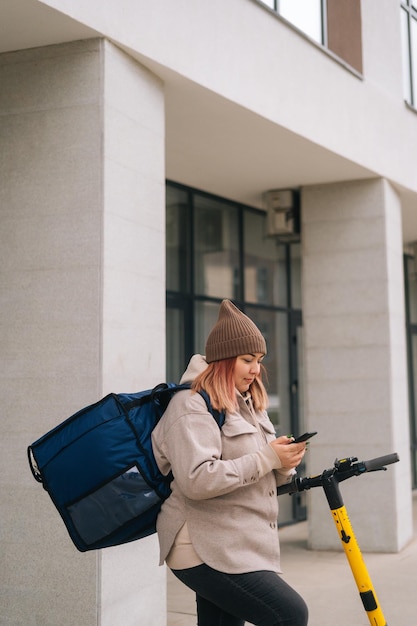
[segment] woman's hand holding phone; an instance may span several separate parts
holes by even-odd
[[[286,436],[281,436],[269,443],[280,460],[283,469],[292,469],[298,466],[301,462],[304,456],[306,448],[306,443],[304,442],[296,443],[290,438]]]

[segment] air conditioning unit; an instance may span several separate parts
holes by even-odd
[[[298,193],[294,190],[271,190],[264,193],[264,198],[267,211],[267,235],[276,237],[285,241],[295,241],[299,240],[300,230],[299,207],[299,200]]]

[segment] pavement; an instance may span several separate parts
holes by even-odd
[[[339,552],[333,551],[310,551],[307,546],[307,521],[280,528],[281,562],[284,571],[283,578],[301,594],[309,608],[309,626],[370,626],[369,617],[363,607],[355,581],[342,547]],[[388,626],[417,626],[417,491],[413,495],[414,535],[412,540],[400,553],[363,553],[363,558]],[[168,570],[168,615],[167,626],[196,626],[196,619],[194,594],[179,581]]]

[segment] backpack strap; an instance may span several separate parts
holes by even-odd
[[[204,389],[198,392],[202,396],[206,403],[207,407],[209,411],[212,415],[220,429],[221,429],[225,421],[225,411],[219,411],[213,408],[211,402],[210,398],[208,394]]]
[[[171,398],[177,391],[186,390],[191,388],[191,383],[177,384],[179,385],[165,383],[161,383],[154,388],[151,393],[151,399],[156,409],[159,419],[161,418],[167,407]],[[216,410],[212,406],[210,398],[208,394],[205,390],[202,390],[198,393],[202,396],[206,403],[208,411],[210,412],[217,424],[220,431],[225,421],[225,412]],[[172,470],[166,476],[167,483],[171,483],[173,481],[174,477]]]
[[[152,389],[151,394],[152,400],[158,408],[159,418],[164,413],[172,396],[178,391],[190,389],[191,387],[191,383],[187,383],[176,385],[161,383]],[[225,412],[213,408],[211,402],[209,395],[204,389],[198,392],[204,398],[208,410],[211,414],[219,427],[221,429],[225,421]]]

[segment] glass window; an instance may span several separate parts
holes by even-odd
[[[417,15],[411,19],[411,37],[410,52],[412,72],[412,103],[415,107],[417,104]]]
[[[319,43],[322,43],[322,4],[321,0],[279,0],[278,5],[278,10],[279,14],[313,39]]]
[[[414,489],[417,485],[417,384],[416,380],[417,366],[417,333],[412,336],[411,344],[412,342],[411,349],[412,352],[411,357],[411,371],[410,373],[415,375],[410,377],[410,383],[413,387],[410,396],[413,400],[413,406],[410,407],[413,418],[413,421],[411,429],[412,440],[411,444],[412,448],[413,478],[413,483]]]
[[[194,286],[196,293],[212,297],[223,298],[239,298],[240,294],[239,249],[238,212],[236,206],[231,206],[216,199],[209,198],[196,194],[194,201]]]
[[[408,14],[403,8],[401,11],[401,19],[402,41],[402,57],[403,63],[402,67],[403,71],[403,77],[404,97],[407,102],[412,102],[411,83],[410,77],[411,75],[409,39],[408,26]]]
[[[168,186],[166,190],[166,285],[168,290],[179,291],[186,291],[188,286],[188,274],[186,270],[187,258],[188,221],[187,216],[187,193],[175,187]]]
[[[278,244],[274,238],[267,237],[265,233],[265,214],[245,211],[244,216],[244,280],[245,290],[244,299],[248,302],[263,304],[269,304],[286,306],[287,302],[287,283],[286,270],[285,247]]]
[[[416,2],[409,0],[403,0],[401,3],[401,20],[402,42],[403,69],[404,95],[407,102],[414,106],[417,104],[417,11]]]
[[[301,244],[295,244],[290,247],[291,263],[290,261],[291,283],[291,308],[302,309],[301,284]]]
[[[168,307],[166,313],[166,362],[167,380],[178,383],[184,371],[184,365],[186,358],[185,353],[185,349],[184,314],[182,310],[178,308],[172,308]]]
[[[412,324],[417,324],[417,257],[407,257],[407,273],[408,283],[407,287],[408,291],[408,297],[409,309],[408,313],[409,317],[409,322]],[[417,245],[416,247],[416,254],[417,252]]]

